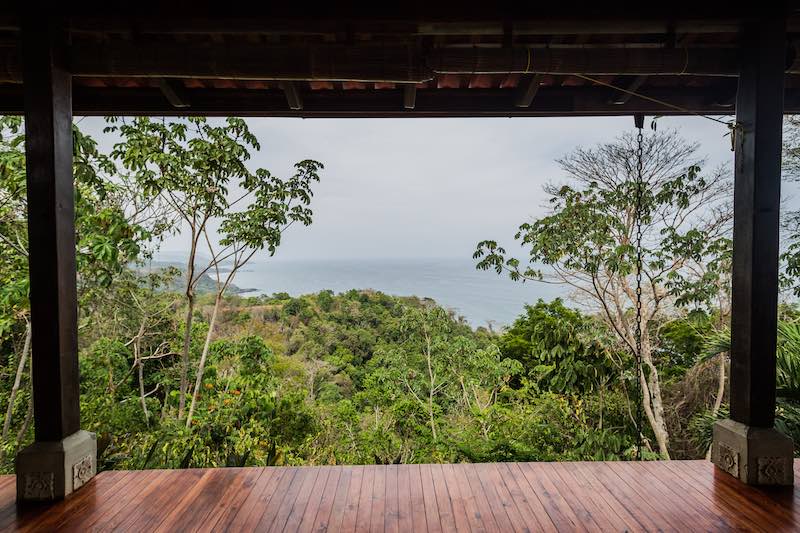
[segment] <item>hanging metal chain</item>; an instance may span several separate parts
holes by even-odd
[[[642,382],[642,272],[643,261],[642,242],[642,224],[644,196],[643,163],[643,117],[635,117],[636,126],[638,130],[636,155],[635,198],[634,216],[636,257],[635,261],[636,273],[636,285],[635,294],[636,298],[635,355],[636,376],[638,387],[636,426],[637,434],[637,460],[641,460],[642,456],[643,436],[643,414],[644,388]]]

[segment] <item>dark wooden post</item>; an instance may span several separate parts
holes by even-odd
[[[741,63],[736,106],[734,213],[731,339],[730,419],[716,425],[712,455],[717,465],[748,483],[765,484],[784,484],[792,482],[792,442],[774,429],[778,294],[779,219],[784,76],[786,53],[785,19],[777,18],[747,22],[742,29]]]
[[[95,457],[94,438],[80,430],[77,326],[77,305],[74,207],[71,77],[65,64],[66,48],[58,25],[41,18],[26,23],[23,29],[25,119],[31,314],[35,443],[17,456],[18,496],[21,500],[61,498],[87,480],[94,471]]]
[[[31,318],[32,328],[35,431],[37,440],[48,441],[59,440],[79,430],[78,364],[77,357],[77,308],[72,151],[71,77],[64,66],[64,47],[55,42],[57,33],[45,31],[26,31],[24,43],[24,69],[26,150]]]

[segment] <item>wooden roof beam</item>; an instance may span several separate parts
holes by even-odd
[[[416,103],[416,99],[417,89],[415,85],[411,84],[408,84],[403,87],[403,103],[404,109],[411,110],[415,109]]]
[[[623,105],[610,104],[607,89],[589,86],[569,87],[541,86],[535,98],[536,105],[525,108],[514,106],[513,91],[502,89],[436,89],[417,91],[414,109],[405,109],[400,105],[398,91],[340,91],[309,91],[303,94],[303,110],[288,109],[285,95],[280,91],[241,89],[197,89],[191,91],[191,108],[179,109],[171,106],[157,88],[132,89],[128,88],[75,86],[73,103],[75,115],[170,115],[331,117],[500,116],[562,116],[631,115],[637,113],[648,115],[677,115],[695,113],[732,113],[734,107],[722,108],[715,103],[728,97],[736,87],[736,80],[723,80],[728,82],[715,87],[648,87],[647,95],[668,102],[690,111],[682,112],[639,98],[633,98]],[[19,114],[23,108],[22,85],[0,86],[0,114]],[[785,111],[788,115],[800,113],[800,89],[786,88]]]
[[[196,45],[117,41],[103,45],[73,44],[69,51],[71,73],[76,76],[105,77],[191,78],[300,81],[337,81],[415,83],[429,81],[437,74],[489,74],[618,75],[686,75],[736,77],[739,71],[739,53],[734,49],[685,48],[639,49],[534,49],[520,46],[506,49],[467,48],[440,48],[423,55],[410,46],[359,46],[327,45],[277,46],[262,44],[213,44]],[[15,48],[0,48],[0,82],[18,82],[22,81],[20,51]],[[788,49],[787,73],[800,73],[800,66],[793,49]]]
[[[184,87],[180,81],[172,79],[163,78],[159,80],[159,88],[162,94],[173,107],[178,108],[186,108],[190,107],[189,99],[186,96],[186,92]]]
[[[515,107],[525,108],[530,107],[539,89],[542,76],[541,74],[534,74],[532,75],[524,75],[520,79],[515,98]]]
[[[238,34],[252,33],[284,35],[320,35],[335,34],[341,30],[341,22],[333,20],[313,20],[305,16],[295,19],[278,19],[274,17],[230,18],[200,18],[182,15],[179,19],[153,17],[137,18],[134,22],[121,17],[73,17],[69,24],[69,31],[84,33],[119,32],[135,30],[143,34],[202,34],[215,33]],[[513,21],[510,28],[514,35],[549,35],[612,34],[621,35],[644,34],[665,34],[670,32],[671,25],[677,33],[731,34],[739,31],[742,23],[735,18],[699,19],[680,19],[671,24],[665,17],[647,19],[625,18],[576,18],[530,17]],[[389,20],[383,19],[350,20],[354,32],[404,34],[426,36],[460,36],[465,35],[500,36],[505,33],[507,24],[496,19],[446,22],[438,21]],[[7,19],[2,27],[9,29],[18,29],[13,20]],[[797,27],[796,22],[789,29]]]
[[[648,76],[637,76],[624,88],[630,92],[616,91],[609,102],[615,105],[623,105],[627,103],[633,95],[632,93],[636,92],[647,80]]]
[[[587,20],[571,19],[544,19],[542,20],[522,20],[514,21],[511,28],[514,35],[559,35],[604,34],[666,34],[670,32],[724,34],[737,33],[741,25],[737,19],[703,20],[684,20],[671,23],[667,20],[603,19]],[[504,24],[500,22],[440,22],[420,23],[416,32],[421,35],[477,35],[492,36],[503,35],[505,31]]]
[[[303,110],[303,102],[296,84],[290,81],[284,81],[279,84],[285,95],[289,108],[293,110]]]
[[[682,48],[633,49],[617,48],[602,49],[592,48],[552,48],[536,49],[525,47],[516,47],[512,49],[463,48],[442,48],[433,50],[427,58],[428,65],[436,74],[483,74],[532,73],[562,75],[578,74],[591,75],[669,75],[737,76],[739,69],[738,51],[734,49]],[[788,66],[791,70],[797,69],[793,58]]]

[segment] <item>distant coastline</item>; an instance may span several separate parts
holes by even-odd
[[[568,293],[565,288],[533,282],[524,283],[512,281],[505,276],[498,276],[495,272],[477,271],[471,258],[404,258],[400,259],[268,260],[255,260],[236,276],[235,283],[250,295],[268,295],[284,292],[294,297],[329,290],[339,293],[354,289],[371,289],[395,296],[414,296],[431,299],[462,316],[474,327],[492,324],[497,326],[510,325],[524,310],[525,304],[534,304],[540,298],[548,301],[558,297],[566,297]]]

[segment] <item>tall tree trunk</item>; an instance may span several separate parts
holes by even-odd
[[[202,352],[197,371],[196,378],[189,410],[186,420],[186,427],[189,429],[196,405],[196,401],[202,381],[206,359],[209,351],[211,339],[213,335],[218,312],[222,299],[222,295],[219,291],[216,296],[214,306]]]
[[[31,391],[31,395],[29,399],[28,410],[27,408],[26,416],[20,429],[17,436],[17,443],[18,447],[23,440],[27,432],[33,417],[33,391]]]
[[[8,405],[4,422],[2,434],[3,441],[5,441],[8,435],[10,429],[13,413],[15,401],[18,393],[31,345],[31,325],[29,321],[26,324],[26,329],[24,343],[18,364],[13,385],[10,392]]]
[[[719,361],[718,386],[715,401],[712,410],[713,417],[716,418],[720,410],[724,395],[725,388],[726,372],[725,368],[726,360],[726,353],[722,353],[718,355]],[[711,460],[712,447],[709,447],[706,454],[706,460]]]
[[[143,366],[141,358],[138,363],[138,377],[140,394],[140,398],[141,404],[147,427],[149,427],[149,413],[146,405],[146,401],[144,388],[143,375]]]
[[[191,341],[191,335],[194,306],[194,297],[193,292],[187,292],[187,310],[185,322],[185,327],[183,347],[181,362],[179,405],[178,418],[182,419],[185,407],[185,397],[187,392],[188,386],[189,356]]]
[[[30,393],[27,413],[22,425],[17,435],[17,446],[19,446],[27,433],[28,429],[33,417],[34,395],[32,379],[32,369],[34,362],[32,358],[29,366],[30,378],[29,382]]]
[[[133,344],[134,352],[134,363],[137,368],[138,379],[140,396],[140,400],[146,424],[149,428],[149,415],[146,404],[143,377],[143,365],[141,353],[141,343],[146,327],[146,317],[143,318]]]
[[[656,367],[652,359],[652,352],[647,333],[643,329],[642,342],[642,361],[643,363],[642,374],[639,379],[645,380],[644,371],[645,366],[649,371],[646,380],[646,387],[643,387],[649,397],[643,399],[651,408],[651,412],[649,418],[659,449],[659,453],[666,459],[670,459],[668,446],[669,442],[669,436],[665,419],[663,403],[660,386],[660,381]]]
[[[726,378],[726,371],[725,367],[726,363],[726,353],[719,354],[718,381],[718,387],[716,396],[712,411],[712,414],[716,417],[720,410],[724,395]]]
[[[428,408],[433,440],[437,442],[437,435],[434,414],[433,403],[434,389],[436,385],[435,382],[435,375],[433,371],[431,357],[432,357],[431,350],[431,345],[430,338],[427,332],[425,333],[426,351],[426,358],[430,382],[428,404]]]
[[[185,408],[185,399],[188,388],[189,356],[191,340],[192,325],[194,306],[194,279],[195,263],[197,243],[197,232],[193,225],[192,230],[191,248],[187,266],[186,283],[186,289],[185,293],[187,301],[187,308],[182,356],[181,360],[180,379],[180,386],[178,419],[182,419]]]

